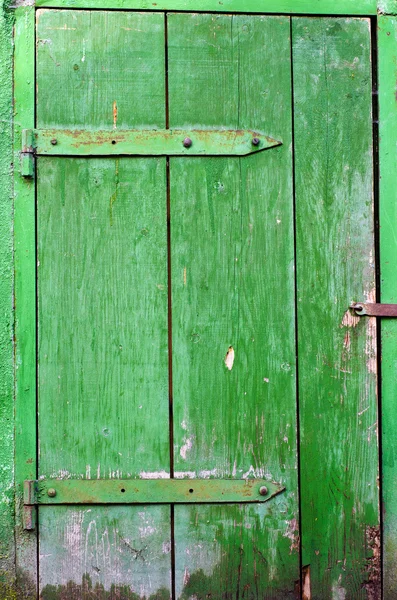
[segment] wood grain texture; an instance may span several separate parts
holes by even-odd
[[[19,168],[22,145],[21,134],[22,128],[34,128],[34,7],[16,8],[15,15],[14,85],[14,166],[15,170],[14,189],[14,244],[15,278],[14,299],[15,313],[14,332],[15,348],[15,455],[16,547],[17,593],[25,598],[37,599],[37,540],[36,533],[32,531],[26,532],[23,528],[23,480],[37,478],[36,451],[37,447],[36,428],[36,310],[35,205],[35,179],[21,178]]]
[[[110,598],[129,600],[170,600],[170,568],[171,544],[169,532],[163,527],[170,519],[170,506],[148,507],[129,507],[125,506],[101,507],[96,506],[83,508],[59,506],[59,507],[40,507],[40,599],[45,600],[67,600],[87,598],[103,599]]]
[[[196,0],[157,0],[156,2],[147,0],[36,0],[36,6],[43,7],[76,8],[93,8],[111,10],[121,10],[126,9],[149,10],[185,11],[189,12],[198,11],[204,12],[213,11],[217,12],[272,13],[343,15],[377,15],[377,0],[201,0],[199,4]]]
[[[397,19],[392,17],[379,17],[378,24],[379,56],[379,107],[380,199],[380,256],[381,278],[381,301],[397,303],[397,289],[395,271],[397,252],[397,234],[396,230],[397,206],[397,197],[395,177],[397,163],[396,144],[397,128],[396,124],[397,110],[396,97],[397,65]],[[397,321],[384,319],[382,324],[382,451],[383,503],[383,575],[385,600],[397,600],[397,504],[395,491],[397,483],[396,471],[397,457],[397,437],[396,400],[397,381],[396,377],[397,359],[396,351],[397,331]]]
[[[167,478],[169,471],[167,306],[165,159],[65,159],[55,158],[38,158],[38,230],[39,376],[40,474],[47,477],[108,478],[145,477],[145,473],[158,472]]]
[[[379,523],[377,474],[376,323],[374,319],[353,317],[347,309],[353,300],[375,301],[371,95],[370,22],[365,19],[303,19],[293,19],[293,44],[297,249],[299,390],[301,435],[301,484],[303,565],[310,565],[311,599],[352,598],[359,599],[380,598],[379,559]]]
[[[243,577],[247,593],[270,599],[278,589],[291,594],[298,575],[298,555],[295,540],[297,510],[295,365],[291,134],[290,22],[288,18],[172,14],[168,15],[170,126],[243,127],[262,127],[283,141],[283,146],[248,158],[171,158],[170,163],[173,337],[174,437],[175,477],[263,477],[284,483],[288,490],[263,508],[254,508],[249,513],[256,523],[266,521],[265,529],[255,526],[259,539],[246,544],[247,556],[260,546],[266,561],[265,576],[256,576],[255,561],[250,561]],[[219,593],[221,589],[239,595],[237,576],[228,582],[228,569],[234,570],[236,557],[233,523],[244,518],[245,508],[229,507],[175,508],[175,547],[202,545],[204,555],[214,547],[212,528],[192,527],[186,542],[186,526],[200,514],[207,524],[217,520],[226,533],[217,540],[214,560],[207,563],[206,574],[211,568],[217,583],[203,579],[200,587],[202,563],[197,554],[178,553],[176,568],[179,593],[183,598],[181,574],[186,568],[192,578],[188,593]],[[228,568],[219,568],[218,559],[221,553]]]
[[[93,129],[129,129],[137,127],[165,127],[164,18],[163,14],[147,13],[88,11],[67,11],[39,10],[37,16],[37,127],[63,127]]]

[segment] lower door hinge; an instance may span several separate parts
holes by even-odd
[[[256,479],[240,480],[212,479],[206,480],[198,479],[106,480],[52,480],[24,481],[24,506],[63,504],[128,504],[219,503],[259,503],[268,501],[285,490],[285,486],[269,481]]]

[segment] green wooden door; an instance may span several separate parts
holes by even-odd
[[[37,10],[36,66],[38,377],[39,485],[44,486],[39,509],[39,583],[41,599],[273,599],[298,598],[302,562],[305,567],[304,598],[366,598],[373,581],[369,532],[378,524],[374,330],[373,323],[350,316],[349,303],[369,297],[374,286],[370,32],[367,19],[308,19],[272,16],[69,10]],[[268,487],[266,496],[223,502],[229,480],[257,481]],[[322,439],[331,435],[347,437],[348,444],[330,456],[323,454]],[[185,502],[173,498],[172,480],[187,481]],[[248,131],[248,155],[240,156],[234,140]],[[140,502],[126,501],[145,480],[158,487],[141,489]],[[229,142],[209,139],[207,132],[231,132]],[[170,151],[164,145],[168,129],[176,132]],[[345,527],[343,549],[332,537]],[[204,494],[214,480],[218,486],[210,499]],[[299,530],[299,490],[303,520]],[[182,142],[191,131],[192,146]]]

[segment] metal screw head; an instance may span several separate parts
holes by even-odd
[[[260,142],[260,139],[256,137],[255,136],[252,140],[252,145],[255,146],[259,146]]]
[[[262,496],[266,496],[268,493],[268,488],[265,486],[261,486],[259,490],[259,494]]]
[[[47,495],[50,497],[55,497],[56,495],[56,490],[53,488],[49,488],[47,492]]]
[[[56,145],[57,144],[57,140],[56,139],[52,139],[51,142],[52,145]]]
[[[183,145],[185,148],[189,148],[191,147],[193,142],[192,142],[191,138],[187,137],[183,140]]]

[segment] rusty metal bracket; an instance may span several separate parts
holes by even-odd
[[[24,503],[23,510],[23,528],[26,530],[34,530],[36,526],[36,516],[37,510],[35,505],[37,504],[36,487],[36,481],[24,481],[23,492],[23,499]]]
[[[35,170],[34,147],[34,136],[32,130],[22,130],[22,150],[20,154],[20,172],[22,177],[29,178],[33,178]]]
[[[51,480],[25,481],[24,505],[81,504],[167,504],[180,503],[184,504],[199,503],[258,503],[267,501],[284,491],[285,487],[277,483],[256,479],[241,480],[209,479],[166,479],[144,480]]]
[[[139,130],[103,130],[91,131],[85,130],[40,129],[36,130],[24,130],[25,139],[30,141],[36,155],[81,156],[127,155],[144,156],[216,156],[220,155],[241,156],[260,152],[269,148],[279,146],[282,142],[274,139],[261,132],[250,130],[230,130],[226,129],[210,130],[153,129]]]
[[[397,317],[397,304],[368,303],[358,303],[353,303],[350,307],[355,313],[358,316],[385,317],[390,318]]]

